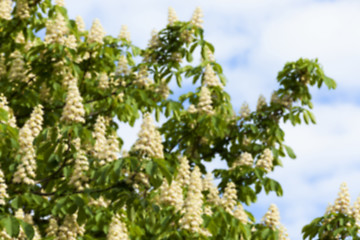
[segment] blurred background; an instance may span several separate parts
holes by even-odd
[[[328,76],[334,78],[338,84],[336,91],[328,91],[325,87],[320,90],[312,89],[317,125],[293,127],[289,124],[283,125],[286,135],[286,144],[291,146],[297,155],[297,160],[283,159],[284,168],[276,168],[271,177],[283,184],[284,196],[279,198],[272,194],[268,195],[262,194],[256,204],[245,208],[253,213],[259,222],[271,203],[277,204],[280,210],[281,222],[287,227],[291,240],[301,240],[301,227],[324,213],[328,202],[333,203],[342,182],[347,181],[353,203],[360,193],[360,147],[358,142],[360,131],[360,2],[349,0],[215,0],[200,1],[140,0],[125,1],[117,0],[65,0],[69,15],[73,19],[80,14],[84,19],[88,30],[93,20],[98,17],[108,35],[118,36],[122,24],[128,25],[132,41],[136,46],[145,47],[154,28],[159,30],[166,26],[168,7],[173,7],[176,11],[179,19],[185,21],[190,20],[193,12],[197,6],[203,8],[205,37],[215,46],[215,58],[223,66],[227,81],[225,89],[231,96],[235,110],[238,111],[245,100],[254,111],[259,94],[263,94],[269,102],[272,91],[277,88],[276,76],[287,61],[294,61],[301,57],[308,58],[318,58]],[[141,121],[138,121],[133,129],[122,124],[119,134],[125,142],[124,149],[129,149],[136,139]],[[216,160],[207,166],[209,170],[227,167],[223,162]]]

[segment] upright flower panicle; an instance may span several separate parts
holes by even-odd
[[[130,31],[129,33],[127,25],[122,25],[121,28],[120,32],[118,36],[118,39],[124,41],[124,40],[128,42],[132,41],[131,40],[130,35]]]
[[[28,82],[28,79],[26,65],[23,59],[23,57],[21,53],[17,50],[12,53],[11,52],[10,58],[12,59],[8,76],[10,81],[17,81],[24,82]]]
[[[256,167],[264,168],[266,172],[270,172],[272,170],[273,164],[273,156],[271,150],[267,148],[268,149],[265,149],[262,155],[261,155],[256,163]]]
[[[116,75],[122,75],[120,74],[126,75],[130,73],[130,71],[128,61],[126,57],[127,56],[121,55],[123,56],[120,56],[116,70]]]
[[[107,239],[112,240],[129,240],[128,231],[125,223],[121,221],[121,219],[119,215],[117,214],[112,217],[111,222],[109,227],[109,231],[107,235]]]
[[[93,22],[88,38],[89,43],[93,43],[95,42],[101,44],[103,44],[103,39],[105,35],[104,29],[103,28],[99,20],[100,19],[95,19]]]
[[[241,223],[245,224],[249,223],[248,215],[246,213],[242,205],[240,204],[238,204],[235,209],[233,214],[235,218],[237,218]]]
[[[199,98],[199,102],[197,106],[198,111],[201,112],[205,113],[209,115],[215,114],[214,113],[214,111],[212,107],[212,103],[211,94],[209,90],[206,86],[202,86],[200,91]]]
[[[63,0],[55,0],[55,4],[58,6],[63,7],[65,7],[65,1]]]
[[[276,205],[275,204],[271,204],[268,210],[264,216],[263,215],[262,221],[265,225],[273,229],[274,230],[278,227],[280,226],[280,214],[278,209]]]
[[[253,164],[253,158],[251,154],[247,152],[243,152],[245,153],[242,153],[239,157],[233,164],[232,169],[236,168],[238,166],[250,166],[250,168]]]
[[[340,192],[339,190],[338,196],[333,207],[333,210],[347,215],[351,215],[350,200],[350,196],[348,188],[346,183],[344,182],[343,182],[340,187]]]
[[[104,90],[109,88],[109,79],[108,75],[104,72],[100,74],[98,78],[99,78],[99,88]]]
[[[16,15],[21,19],[25,19],[30,17],[30,11],[28,3],[28,0],[19,0],[17,1],[16,10]]]
[[[83,18],[81,16],[77,16],[75,22],[76,20],[76,23],[77,27],[80,32],[84,32],[85,30],[85,24]]]
[[[7,20],[11,20],[12,3],[12,1],[10,0],[0,0],[0,18]]]
[[[0,205],[5,205],[6,203],[5,198],[8,198],[9,197],[7,193],[7,187],[4,177],[5,177],[3,172],[0,168]]]
[[[141,129],[138,135],[138,138],[133,147],[133,150],[138,151],[144,156],[151,157],[160,158],[164,158],[163,151],[163,146],[161,140],[161,136],[159,132],[155,127],[153,119],[149,113],[145,113],[143,117],[143,122],[141,126]]]
[[[66,36],[69,30],[64,16],[62,14],[58,13],[55,19],[51,21],[51,19],[46,22],[46,34],[44,39],[44,43],[46,44],[57,43],[64,45],[65,45],[67,39]]]
[[[77,213],[74,214],[66,216],[63,222],[59,228],[59,229],[57,237],[58,240],[76,240],[78,236],[82,236],[84,234],[85,230],[84,226],[82,225],[81,227],[77,222]]]
[[[181,156],[180,158],[179,156],[180,165],[178,171],[178,176],[177,174],[176,179],[180,184],[180,185],[184,187],[189,185],[190,183],[190,176],[191,172],[190,171],[190,167],[189,162],[186,156]]]
[[[69,81],[68,85],[68,89],[67,93],[65,106],[63,110],[62,115],[60,120],[65,122],[68,123],[75,123],[73,122],[84,123],[85,121],[85,112],[84,107],[82,103],[83,100],[80,94],[79,90],[77,86],[77,78],[73,78]]]
[[[191,23],[195,26],[199,28],[202,28],[203,18],[202,20],[203,16],[203,13],[200,7],[197,7],[194,12],[191,20]]]
[[[94,152],[94,156],[100,160],[99,165],[104,165],[105,163],[107,142],[105,134],[106,134],[106,122],[104,117],[99,115],[94,126],[93,137],[95,139]]]
[[[148,44],[149,49],[150,48],[154,48],[159,47],[160,43],[160,40],[158,35],[158,31],[154,29],[153,29],[151,33],[151,38]]]
[[[231,214],[233,214],[233,211],[237,202],[237,193],[235,184],[232,182],[228,182],[228,183],[225,189],[223,196],[221,200],[221,204],[226,211]]]
[[[178,211],[182,209],[184,202],[183,195],[183,191],[181,185],[178,181],[174,180],[170,183],[172,184],[170,186],[165,178],[160,188],[161,195],[160,196],[160,201],[165,204],[167,204],[174,207]]]
[[[116,132],[109,136],[109,137],[107,140],[106,157],[107,162],[112,162],[118,159],[118,158],[120,151],[119,146],[119,142],[117,138]]]
[[[149,75],[147,67],[141,67],[138,73],[134,82],[137,86],[146,88],[151,84],[153,83],[153,80],[149,78]]]
[[[246,118],[250,116],[250,111],[249,106],[246,102],[242,104],[240,111],[240,117],[242,118]]]
[[[169,26],[173,26],[173,25],[177,20],[178,22],[178,18],[176,13],[174,9],[175,8],[169,7],[168,10],[168,24]]]
[[[57,235],[57,233],[59,229],[58,223],[57,223],[56,219],[52,218],[49,219],[49,223],[48,228],[47,226],[45,233],[46,231],[46,237],[56,237]]]
[[[88,177],[87,177],[86,173],[89,169],[89,163],[84,150],[78,149],[74,165],[74,170],[72,174],[70,179],[69,184],[74,186],[77,190],[78,191],[83,191],[87,186],[86,182],[88,181]]]
[[[204,76],[204,80],[203,85],[206,85],[211,87],[215,87],[217,86],[221,88],[223,87],[216,75],[213,69],[210,64],[207,64],[205,69]]]
[[[262,95],[260,95],[258,99],[257,106],[257,111],[261,111],[262,108],[267,105],[265,97]]]
[[[8,103],[6,98],[1,92],[0,97],[0,109],[2,109],[8,112],[8,120],[7,122],[11,127],[16,128],[17,128],[16,123],[16,119],[13,113],[12,108],[11,110],[8,106]],[[0,122],[1,124],[1,120]]]
[[[215,59],[214,53],[207,47],[206,46],[205,53],[209,61],[213,62],[217,61]]]
[[[207,200],[208,202],[216,205],[220,204],[220,200],[218,188],[214,185],[214,181],[213,176],[211,172],[207,173],[203,181],[203,190],[205,191],[209,191],[208,195],[207,196]]]

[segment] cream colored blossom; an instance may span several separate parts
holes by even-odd
[[[77,213],[74,214],[66,216],[63,222],[59,228],[58,234],[55,240],[76,240],[78,237],[83,235],[85,231],[85,229],[83,225],[81,227],[77,222]]]
[[[265,149],[263,153],[259,158],[256,163],[256,167],[265,168],[263,169],[267,172],[270,172],[272,170],[273,164],[273,156],[271,150],[267,148],[268,149]]]
[[[228,182],[228,183],[225,189],[223,196],[221,200],[221,204],[226,211],[231,214],[233,214],[233,211],[237,202],[237,192],[235,184],[232,182]]]
[[[179,21],[178,20],[177,14],[176,13],[174,9],[175,8],[169,7],[168,10],[168,25],[173,26],[175,22]]]
[[[249,223],[249,221],[248,216],[244,210],[243,206],[240,204],[238,204],[235,209],[233,214],[235,218],[237,218],[241,223],[245,224]]]
[[[117,138],[116,132],[109,136],[109,137],[107,140],[106,157],[107,162],[112,162],[118,159],[120,152],[119,146],[119,142]]]
[[[17,170],[14,174],[13,183],[23,183],[31,185],[35,184],[34,177],[35,179],[36,174],[35,172],[37,167],[35,157],[36,157],[33,142],[35,138],[40,132],[42,128],[43,117],[42,105],[38,105],[38,106],[34,108],[29,120],[27,120],[23,127],[19,130],[19,146],[20,144],[19,153],[21,156],[21,163],[17,166]]]
[[[241,107],[240,112],[240,117],[242,118],[246,118],[250,116],[250,112],[249,105],[245,102],[244,102]]]
[[[106,122],[104,117],[99,115],[94,126],[93,137],[95,139],[94,152],[94,156],[100,160],[99,164],[103,165],[105,164],[106,154],[107,140],[105,135],[106,129]]]
[[[61,7],[65,7],[65,1],[63,0],[55,0],[55,4]]]
[[[127,228],[125,223],[121,221],[121,219],[119,215],[117,214],[113,216],[109,227],[109,231],[107,235],[107,239],[110,240],[130,240]]]
[[[25,44],[25,39],[24,35],[22,31],[20,31],[17,35],[15,39],[15,42],[18,44]]]
[[[52,218],[49,219],[49,223],[48,228],[47,226],[45,233],[46,231],[46,237],[56,237],[57,235],[57,233],[59,229],[58,223],[57,223],[56,219]]]
[[[78,150],[77,152],[75,161],[74,166],[74,170],[70,178],[69,184],[74,186],[75,187],[77,191],[83,191],[87,186],[88,177],[86,173],[89,169],[89,163],[84,150]]]
[[[267,104],[266,101],[265,97],[262,95],[260,95],[258,99],[257,106],[257,111],[259,111]]]
[[[10,0],[0,0],[0,18],[7,20],[11,20],[12,3],[12,1]]]
[[[145,113],[147,114],[144,114],[140,132],[138,134],[138,138],[133,147],[134,152],[135,151],[139,151],[143,156],[159,158],[164,158],[163,151],[163,147],[160,133],[159,132],[156,128],[154,124],[154,120],[153,119],[149,113]]]
[[[211,65],[209,64],[207,64],[205,69],[204,76],[204,80],[203,85],[204,85],[208,86],[213,87],[217,86],[221,88],[223,87],[215,73]]]
[[[350,200],[350,196],[348,188],[346,183],[344,182],[343,182],[340,187],[340,191],[339,191],[337,199],[335,201],[333,208],[334,211],[344,214],[349,215],[351,215]]]
[[[33,219],[31,214],[25,214],[23,210],[20,207],[15,213],[15,217],[31,225],[34,225]],[[36,240],[40,240],[41,238],[41,236],[39,230],[37,226],[34,226],[34,237],[31,239]],[[19,230],[19,234],[17,238],[17,239],[22,240],[28,239],[23,229],[21,227]]]
[[[66,20],[62,14],[58,13],[55,19],[49,19],[46,23],[46,34],[44,39],[44,43],[46,44],[57,43],[64,45],[65,45],[66,41],[66,34],[68,33],[69,29],[68,29]]]
[[[266,213],[262,219],[262,222],[267,226],[273,229],[274,230],[278,227],[280,226],[280,216],[279,211],[276,205],[275,204],[271,204],[269,208],[268,212],[266,212]]]
[[[352,208],[352,216],[354,217],[356,226],[360,228],[360,195],[356,200]]]
[[[104,29],[103,28],[99,20],[100,19],[95,19],[93,22],[88,38],[89,43],[93,43],[94,42],[98,43],[103,44],[103,39],[105,35]]]
[[[203,212],[202,206],[203,204],[201,189],[202,191],[202,186],[201,173],[199,167],[195,166],[191,174],[190,184],[189,186],[187,195],[184,206],[184,214],[180,221],[180,225],[183,229],[187,229],[191,232],[201,232],[202,229],[201,226],[203,222],[202,216]]]
[[[97,199],[92,199],[89,201],[89,205],[92,206],[107,208],[111,202],[111,201],[106,199],[102,196],[101,196]]]
[[[6,74],[6,70],[5,59],[4,53],[0,53],[0,78],[1,76]]]
[[[65,122],[68,123],[75,123],[73,122],[84,123],[85,121],[85,112],[84,107],[82,103],[83,100],[80,94],[79,90],[77,86],[77,80],[78,79],[74,78],[68,82],[68,89],[66,98],[65,103],[66,101],[65,106],[63,110],[62,115],[60,120]]]
[[[16,128],[17,128],[16,123],[16,119],[13,113],[12,108],[11,110],[9,106],[8,108],[8,103],[6,98],[1,92],[0,97],[0,109],[2,109],[8,112],[8,122],[7,122],[11,127]],[[1,120],[0,122],[1,124]]]
[[[28,3],[28,0],[19,0],[17,1],[16,10],[16,15],[21,19],[25,19],[30,17],[30,11]]]
[[[200,7],[197,7],[194,12],[191,20],[191,23],[195,26],[199,28],[202,28],[203,18],[202,20],[203,16],[203,13]]]
[[[147,67],[141,67],[138,73],[136,76],[134,83],[135,84],[140,87],[145,87],[146,89],[149,85],[153,83],[153,80],[149,78],[149,75]]]
[[[131,71],[130,71],[127,58],[125,58],[127,57],[123,55],[121,56],[120,56],[116,70],[116,75],[120,75],[122,74],[126,75],[130,74]]]
[[[28,79],[26,66],[21,53],[17,50],[10,54],[11,61],[9,62],[11,63],[8,76],[10,81],[15,81],[28,82]]]
[[[197,106],[197,110],[200,112],[205,113],[210,115],[214,114],[214,111],[212,107],[212,103],[211,94],[209,90],[206,86],[202,86],[199,95],[199,101]]]
[[[119,41],[120,40],[124,40],[128,42],[130,42],[131,41],[130,36],[130,31],[129,33],[127,25],[122,25],[121,28],[120,32],[118,36]]]
[[[74,35],[70,35],[65,38],[65,42],[64,45],[69,48],[75,50],[77,49],[77,40],[75,36]]]
[[[3,172],[0,168],[0,205],[5,205],[6,203],[5,198],[8,198],[9,197],[7,193],[7,187],[4,177],[5,177]]]
[[[99,80],[99,88],[104,90],[109,88],[109,79],[108,75],[104,72],[100,74],[98,78]]]
[[[215,59],[215,57],[212,51],[207,47],[205,49],[205,53],[209,61],[213,62],[217,61]]]
[[[247,152],[243,152],[245,153],[242,153],[238,159],[233,163],[232,169],[238,166],[252,166],[253,164],[253,158],[251,154]]]
[[[163,99],[167,99],[170,93],[170,90],[168,84],[164,81],[162,80],[161,82],[155,90],[156,93],[160,94]]]
[[[81,16],[77,16],[75,22],[76,20],[76,23],[77,27],[80,32],[84,32],[85,30],[85,24],[83,18]]]
[[[190,183],[190,176],[191,172],[190,171],[190,167],[189,162],[186,156],[182,156],[178,158],[180,163],[178,171],[178,175],[176,177],[176,181],[178,181],[182,187],[188,186]]]
[[[208,202],[216,205],[220,204],[220,200],[218,188],[214,185],[214,181],[212,173],[208,172],[210,173],[207,173],[203,181],[203,190],[205,191],[209,191],[209,192],[207,196],[207,200]]]
[[[171,206],[174,206],[177,211],[181,210],[184,204],[184,201],[182,187],[181,183],[175,180],[172,181],[170,187],[166,179],[164,179],[162,184],[160,188],[160,193],[161,193],[160,197],[160,201],[165,204],[167,204]]]
[[[189,106],[187,110],[188,112],[192,114],[192,113],[196,113],[197,111],[196,107],[194,107],[196,106],[192,104],[190,105]]]
[[[160,40],[158,35],[158,31],[154,29],[153,31],[152,29],[151,38],[149,42],[148,45],[149,48],[156,48],[160,46]]]

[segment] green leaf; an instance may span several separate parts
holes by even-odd
[[[19,233],[19,220],[12,216],[7,216],[7,217],[2,219],[2,225],[5,227],[6,231],[9,235],[13,237],[17,237]]]
[[[286,145],[284,145],[285,148],[287,153],[290,158],[295,159],[296,157],[295,153],[293,152],[292,148]]]
[[[20,224],[26,235],[28,239],[32,239],[34,236],[34,228],[32,227],[33,226],[27,223],[22,220],[19,220]]]

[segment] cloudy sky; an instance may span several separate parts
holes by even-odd
[[[259,94],[264,94],[269,100],[272,90],[276,88],[276,74],[287,61],[293,61],[301,57],[318,58],[327,74],[338,82],[338,88],[334,91],[312,89],[317,125],[295,127],[285,124],[286,143],[293,147],[297,155],[297,160],[284,159],[284,168],[277,168],[271,176],[281,183],[284,189],[284,197],[280,198],[262,195],[257,204],[249,208],[259,220],[271,203],[277,203],[281,213],[281,220],[287,228],[291,238],[297,240],[301,239],[301,227],[324,213],[328,203],[335,200],[340,185],[344,180],[348,183],[353,202],[360,193],[359,177],[360,173],[360,148],[358,144],[360,113],[360,48],[360,2],[356,0],[217,0],[198,1],[142,0],[125,1],[121,0],[67,0],[66,4],[71,18],[82,15],[89,29],[94,18],[99,18],[107,33],[117,36],[122,24],[128,25],[134,43],[141,47],[146,46],[152,29],[160,29],[167,24],[167,8],[173,6],[181,20],[189,20],[195,7],[200,6],[204,12],[204,26],[206,39],[215,45],[215,57],[223,67],[228,80],[226,90],[230,93],[235,109],[240,109],[242,102],[246,100],[254,110]],[[125,138],[128,147],[132,144],[136,136],[136,131],[124,128],[123,133],[134,136]]]

